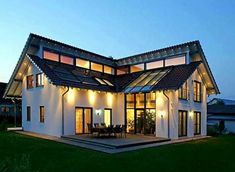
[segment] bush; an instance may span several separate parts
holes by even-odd
[[[1,122],[0,123],[0,131],[6,131],[7,129],[7,125],[8,123],[6,119],[5,119]]]
[[[207,131],[207,135],[210,136],[218,136],[219,134],[219,126],[217,125],[213,125],[215,126],[208,126]]]

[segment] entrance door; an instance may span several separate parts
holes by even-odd
[[[139,133],[144,134],[145,116],[144,109],[136,109],[136,133]]]
[[[88,127],[92,125],[92,108],[76,107],[75,112],[75,131],[76,129],[75,133],[77,134],[81,134],[90,133],[90,127]]]
[[[106,125],[107,126],[112,125],[112,109],[110,109],[106,108],[105,110],[104,108],[104,122]]]

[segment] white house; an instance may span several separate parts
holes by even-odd
[[[207,113],[207,96],[213,94],[219,94],[219,90],[214,79],[202,49],[199,41],[195,41],[123,58],[115,59],[103,56],[34,34],[30,34],[19,60],[7,86],[4,97],[12,99],[22,99],[22,122],[23,130],[55,136],[82,134],[91,132],[88,126],[97,123],[104,123],[107,125],[122,125],[126,126],[126,132],[134,134],[144,134],[173,139],[177,139],[180,137],[193,137],[197,135],[206,135]]]

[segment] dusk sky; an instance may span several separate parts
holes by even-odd
[[[194,40],[200,40],[211,69],[221,92],[218,97],[235,99],[235,93],[233,90],[235,83],[235,15],[235,0],[196,0],[198,1],[180,0],[176,1],[170,0],[99,0],[83,0],[85,1],[71,0],[62,1],[54,0],[35,0],[31,1],[13,0],[12,1],[4,0],[0,2],[0,57],[1,61],[0,66],[0,82],[8,82],[19,58],[21,52],[30,33],[34,33],[88,50],[103,55],[118,58],[140,53]]]

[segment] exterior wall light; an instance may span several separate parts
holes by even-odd
[[[101,109],[97,109],[96,111],[96,115],[99,116],[101,115]]]
[[[194,113],[193,109],[192,108],[189,112],[189,115],[192,120]]]

